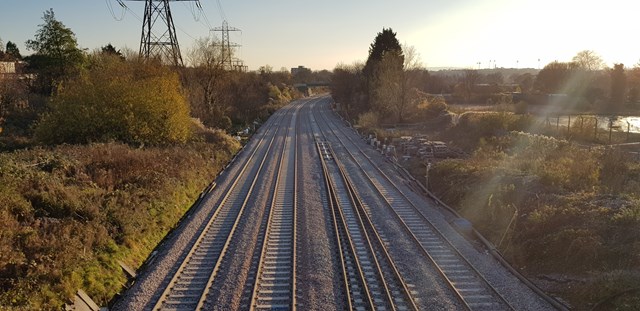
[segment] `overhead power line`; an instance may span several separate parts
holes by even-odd
[[[126,6],[119,0],[118,1],[119,4],[122,8],[122,12],[119,18],[116,15],[112,5],[111,0],[105,0],[107,6],[113,18],[117,21],[122,21],[126,12]]]

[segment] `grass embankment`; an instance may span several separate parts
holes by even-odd
[[[636,310],[640,304],[640,216],[640,164],[628,157],[627,153],[614,150],[588,150],[566,141],[545,136],[522,133],[532,124],[526,116],[518,116],[507,113],[490,114],[468,114],[456,126],[445,131],[440,137],[470,152],[469,158],[444,160],[435,164],[430,172],[431,189],[434,193],[472,222],[477,229],[497,246],[509,261],[530,277],[535,279],[553,294],[562,297],[577,309],[589,309],[599,302],[607,301],[600,306],[607,309]],[[417,177],[424,174],[424,166],[415,162],[412,170]],[[619,293],[624,293],[618,297],[609,299]],[[629,289],[637,290],[625,293]]]
[[[239,148],[238,143],[222,133],[210,131],[199,135],[199,140],[172,147],[156,148],[135,148],[124,144],[114,143],[78,146],[62,145],[49,148],[39,147],[0,154],[0,308],[58,309],[82,287],[98,304],[104,305],[122,286],[126,279],[118,264],[118,260],[137,268],[195,200],[200,192]]]

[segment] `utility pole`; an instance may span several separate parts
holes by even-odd
[[[428,162],[424,164],[426,168],[425,175],[425,187],[427,190],[428,192],[429,186],[429,171],[431,167],[431,162],[429,159]]]

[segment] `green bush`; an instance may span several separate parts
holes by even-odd
[[[38,123],[35,130],[35,135],[38,140],[47,144],[120,141],[135,144],[151,144],[184,143],[190,136],[189,128],[190,124],[189,108],[182,93],[178,75],[160,64],[122,61],[119,57],[103,56],[95,56],[89,69],[79,77],[63,84],[51,99],[50,110]]]

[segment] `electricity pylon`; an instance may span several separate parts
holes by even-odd
[[[237,60],[233,60],[233,48],[239,47],[240,45],[230,42],[229,32],[234,31],[241,31],[240,29],[233,27],[229,27],[227,22],[225,19],[221,27],[215,27],[212,31],[221,32],[222,41],[221,44],[221,52],[223,65],[225,69],[230,70],[236,69],[237,70],[244,67],[242,63]]]
[[[129,0],[132,1],[145,1],[145,7],[140,45],[140,57],[145,58],[158,58],[162,61],[178,66],[182,66],[183,62],[176,34],[175,26],[172,17],[169,2],[176,1],[194,1],[198,2],[200,0]]]

